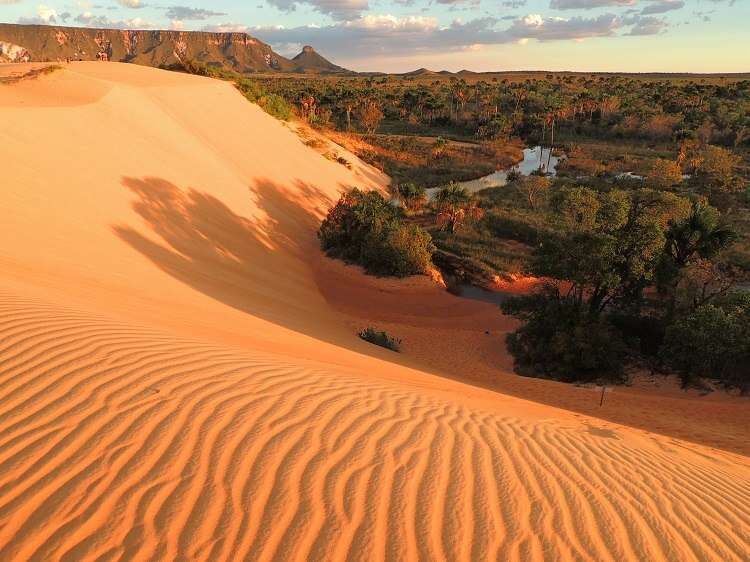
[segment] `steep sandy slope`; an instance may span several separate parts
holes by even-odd
[[[341,267],[320,257],[313,231],[321,214],[342,189],[353,185],[378,188],[386,178],[352,158],[354,171],[324,159],[224,83],[127,65],[82,63],[50,76],[0,89],[0,547],[0,560],[322,560],[327,559],[544,560],[745,560],[750,549],[750,464],[747,458],[501,395],[388,362],[389,354],[358,341],[336,295]],[[397,300],[410,290],[424,298],[403,304],[405,316],[433,306],[462,326],[488,311],[479,303],[456,310],[442,294],[416,279],[399,291],[382,284],[359,296],[375,309],[386,294]]]

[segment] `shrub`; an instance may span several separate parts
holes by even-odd
[[[431,256],[434,249],[430,235],[416,225],[403,225],[400,220],[399,211],[389,203],[376,191],[365,192],[355,189],[344,194],[335,206],[331,209],[321,225],[318,233],[322,249],[329,255],[362,265],[369,274],[403,277],[410,275],[426,273],[431,265]]]
[[[396,352],[400,352],[401,340],[391,337],[384,331],[378,331],[371,327],[368,327],[358,333],[359,337],[368,342],[391,350]]]
[[[659,158],[654,161],[650,170],[647,176],[650,184],[660,188],[669,188],[682,182],[682,172],[680,167],[676,162]]]
[[[258,103],[266,112],[278,119],[286,121],[290,119],[292,113],[291,108],[284,98],[275,94],[269,94],[259,98]]]

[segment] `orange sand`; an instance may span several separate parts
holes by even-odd
[[[403,281],[375,280],[320,255],[314,233],[319,217],[345,187],[381,188],[388,179],[341,149],[354,170],[324,159],[284,125],[247,102],[227,83],[129,65],[75,62],[56,74],[0,88],[0,487],[0,560],[723,560],[746,561],[750,550],[750,461],[746,444],[747,400],[725,397],[697,398],[666,390],[655,397],[637,389],[613,391],[601,412],[610,422],[557,407],[595,414],[593,391],[512,376],[500,339],[513,324],[489,305],[458,300],[422,278]],[[404,353],[397,355],[360,341],[353,332],[368,322],[404,337]]]

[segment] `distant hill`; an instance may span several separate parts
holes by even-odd
[[[110,61],[128,62],[155,67],[169,67],[190,59],[240,72],[252,72],[273,70],[287,72],[303,71],[308,72],[340,72],[345,71],[318,54],[311,47],[307,47],[292,61],[274,52],[269,45],[245,33],[227,33],[172,31],[144,31],[101,29],[38,25],[0,24],[0,62],[84,60],[97,60],[97,53],[105,53]]]
[[[304,72],[335,73],[349,72],[349,71],[332,63],[315,51],[314,47],[308,46],[304,46],[301,52],[291,60],[297,65],[296,71]]]
[[[402,74],[402,76],[430,76],[438,74],[431,70],[424,68],[420,68],[413,71],[407,72]]]

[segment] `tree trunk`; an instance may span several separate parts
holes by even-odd
[[[547,167],[546,168],[548,173],[551,159],[551,154],[554,143],[554,137],[555,119],[552,120],[551,129],[551,137],[549,150],[548,155]]]

